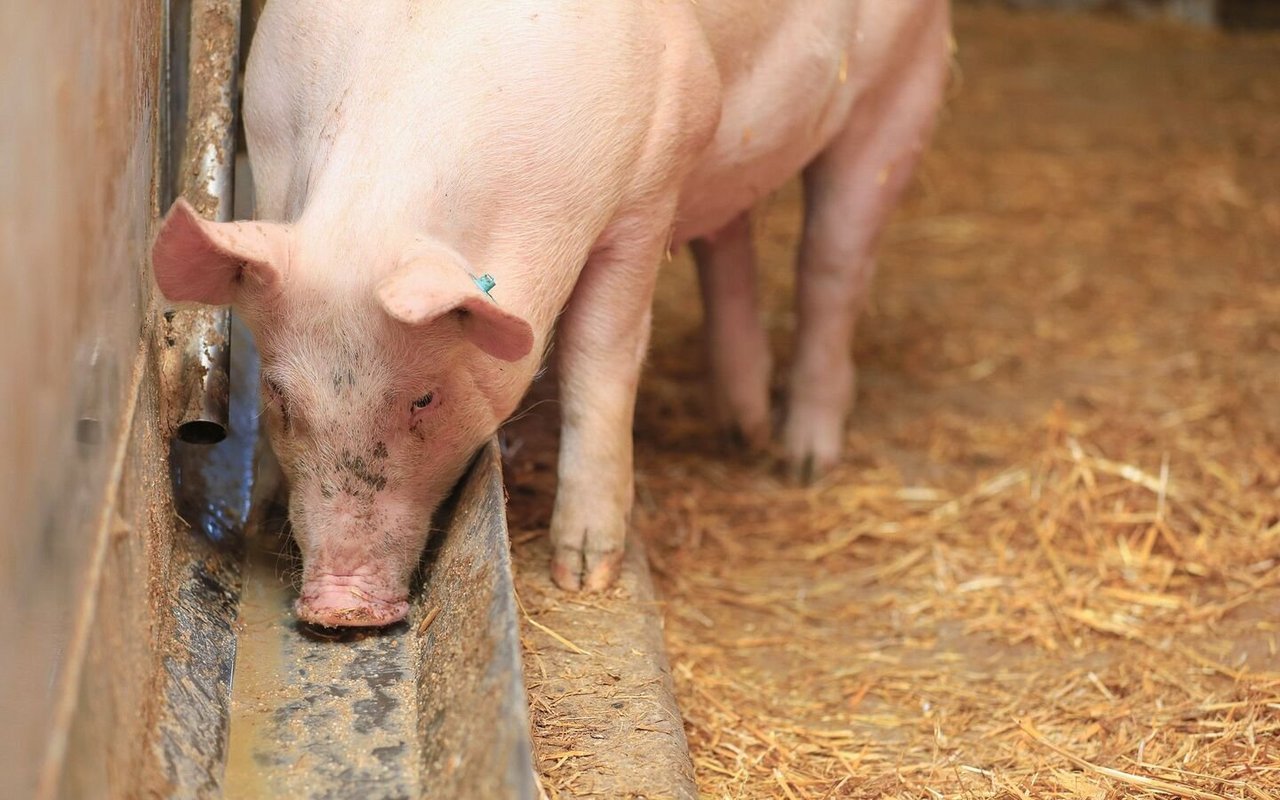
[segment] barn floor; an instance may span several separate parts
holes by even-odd
[[[1280,82],[1280,37],[1225,35],[1097,17],[1067,17],[964,6],[957,9],[958,66],[936,140],[882,245],[875,294],[858,332],[859,395],[843,465],[810,489],[788,485],[774,459],[740,455],[720,441],[708,415],[696,283],[687,257],[667,268],[659,297],[652,353],[637,411],[638,500],[635,530],[646,542],[665,612],[666,640],[701,791],[710,797],[1259,798],[1280,796]],[[520,573],[544,570],[553,454],[539,436],[556,417],[548,403],[514,427],[527,443],[513,455],[511,524]],[[790,262],[799,219],[798,194],[792,186],[768,203],[756,220],[776,361],[786,366],[790,333]],[[547,721],[552,708],[531,684],[543,783],[549,796],[571,796],[589,752],[572,746],[573,720]],[[543,591],[523,594],[530,619],[578,600]],[[525,648],[560,647],[542,631],[529,627]]]

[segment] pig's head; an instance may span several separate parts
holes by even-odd
[[[296,611],[303,621],[332,626],[386,625],[407,613],[409,581],[427,539],[431,517],[478,448],[513,410],[531,371],[514,365],[529,356],[534,338],[530,325],[494,302],[474,281],[462,256],[438,242],[413,240],[368,277],[307,267],[290,227],[268,223],[210,223],[180,200],[165,220],[152,252],[155,275],[162,293],[172,301],[220,305],[233,303],[254,333],[261,356],[261,386],[266,427],[290,489],[289,517],[303,560],[302,588]]]

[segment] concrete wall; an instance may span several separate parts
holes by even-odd
[[[145,257],[154,217],[163,3],[140,0],[12,0],[0,4],[0,251],[0,503],[4,518],[0,552],[0,798],[62,795],[77,798],[135,796],[143,759],[160,603],[150,593],[165,565],[172,515],[163,445],[156,429],[157,395],[149,347],[153,300]]]

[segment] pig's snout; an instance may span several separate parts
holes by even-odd
[[[404,619],[408,610],[407,592],[392,592],[368,576],[352,575],[320,575],[306,580],[296,606],[298,619],[308,623],[332,627],[365,627],[384,626]]]

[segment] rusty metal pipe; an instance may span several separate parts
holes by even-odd
[[[185,95],[186,104],[184,145],[176,173],[177,189],[204,218],[225,222],[232,218],[238,105],[237,92],[241,14],[241,0],[190,0],[188,63],[184,81],[175,74],[169,97],[179,100]],[[189,443],[212,444],[226,438],[229,419],[230,359],[230,310],[222,309],[173,309],[164,314],[165,373],[174,380],[170,421],[178,438]]]

